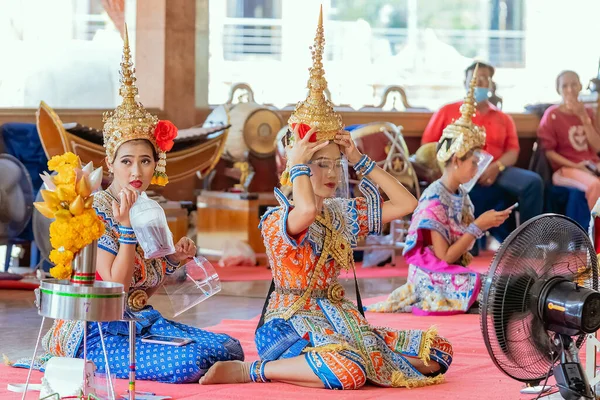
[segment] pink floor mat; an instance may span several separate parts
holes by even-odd
[[[280,383],[202,386],[194,384],[182,385],[163,384],[144,381],[137,381],[137,389],[163,395],[169,395],[176,399],[199,399],[203,400],[224,399],[289,399],[293,400],[366,399],[380,400],[389,399],[482,399],[530,399],[535,396],[519,394],[522,384],[507,377],[494,366],[485,348],[480,331],[478,315],[462,315],[446,317],[419,317],[408,314],[390,314],[368,313],[367,318],[374,325],[382,325],[400,329],[425,329],[435,324],[440,334],[450,339],[454,347],[454,361],[446,377],[446,382],[440,385],[413,389],[392,389],[367,386],[357,391],[333,392],[322,389],[308,389]],[[209,330],[227,333],[239,339],[244,347],[247,361],[256,359],[257,354],[253,339],[257,319],[251,320],[226,320]],[[28,371],[1,365],[0,370],[0,399],[18,399],[21,395],[6,391],[7,383],[24,383]],[[32,382],[39,384],[42,374],[34,372]],[[116,388],[125,388],[127,382],[120,380]],[[29,399],[36,399],[37,391],[28,395]],[[368,299],[364,303],[371,303],[379,299]]]

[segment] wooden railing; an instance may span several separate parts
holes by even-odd
[[[341,111],[345,125],[349,125],[380,121],[385,121],[402,126],[402,131],[410,151],[413,154],[419,146],[422,134],[432,114],[431,112],[397,112],[375,111]],[[531,149],[536,137],[536,131],[540,119],[534,114],[511,114],[515,122],[521,146],[521,152],[518,165],[526,168],[531,154]],[[83,125],[98,128],[102,128],[102,113],[106,110],[79,110],[57,109],[56,111],[64,123],[77,122]],[[8,122],[24,122],[35,123],[35,109],[0,109],[0,124]],[[195,124],[202,124],[211,112],[210,108],[196,109]],[[289,117],[292,110],[279,110],[285,122]],[[159,110],[148,110],[154,114],[158,114],[159,118],[164,118],[163,112]]]

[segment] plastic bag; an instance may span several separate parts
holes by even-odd
[[[144,191],[138,198],[130,210],[130,221],[138,241],[144,252],[145,257],[149,259],[163,257],[167,255],[175,253],[175,249],[172,234],[169,228],[163,208],[155,201],[147,197]]]
[[[246,266],[256,266],[256,256],[252,248],[247,243],[240,241],[233,241],[232,243],[225,246],[223,250],[222,256],[219,262],[219,267]]]

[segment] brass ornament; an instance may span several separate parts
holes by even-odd
[[[314,40],[314,44],[311,48],[312,58],[313,63],[310,69],[310,76],[308,82],[309,93],[306,99],[298,103],[294,111],[291,115],[288,121],[289,125],[300,123],[305,124],[317,129],[317,140],[334,140],[339,131],[343,129],[343,125],[341,115],[335,112],[333,105],[325,96],[325,92],[327,89],[327,82],[324,76],[325,73],[322,62],[325,41],[323,31],[323,15],[321,6],[316,34]]]

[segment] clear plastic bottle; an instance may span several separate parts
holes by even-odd
[[[151,199],[143,192],[138,198],[134,205],[130,208],[130,221],[137,238],[139,244],[142,248],[147,259],[159,258],[171,254],[175,253],[175,249],[172,234],[168,226],[166,217],[163,208],[155,201]]]

